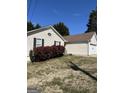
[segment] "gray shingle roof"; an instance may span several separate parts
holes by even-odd
[[[50,29],[51,26],[46,26],[38,29],[32,30],[27,32],[27,36],[34,35],[32,34],[38,33],[42,31],[44,31]]]
[[[49,25],[51,26],[46,26],[38,29],[32,30],[27,32],[27,36],[29,36],[40,32],[48,30],[48,29],[52,29],[64,42],[68,42],[62,37],[64,36],[62,36],[55,30],[53,26]]]

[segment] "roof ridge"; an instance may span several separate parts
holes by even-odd
[[[46,25],[48,26],[43,26],[39,28],[32,30],[31,30],[26,33],[29,33],[35,31],[40,30],[51,27],[51,25]]]
[[[85,33],[86,32],[78,34],[65,36],[64,37],[74,36],[83,35],[91,33],[96,33],[94,32],[89,32]]]
[[[75,36],[84,34],[85,33],[82,33],[73,35],[63,36],[64,37]]]

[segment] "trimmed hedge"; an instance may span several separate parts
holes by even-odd
[[[33,49],[34,55],[34,61],[36,62],[43,61],[48,59],[57,57],[62,56],[65,50],[66,49],[62,46],[46,46],[44,47],[38,47]]]

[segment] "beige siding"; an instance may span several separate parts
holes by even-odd
[[[96,55],[97,54],[97,50],[96,46],[92,45],[89,45],[89,55],[94,55],[95,54]]]
[[[97,46],[96,34],[94,34],[91,39],[90,42],[86,43],[84,42],[76,43],[72,43],[68,44],[70,43],[66,44],[65,49],[66,47],[66,49],[65,53],[68,54],[79,55],[83,55],[81,56],[86,55],[94,55],[95,54],[96,56],[97,52],[97,48],[96,50]]]
[[[96,55],[97,53],[97,43],[96,34],[94,34],[91,39],[89,43],[89,55]]]
[[[65,49],[66,47],[66,52],[67,54],[80,55],[88,55],[88,44],[86,43],[74,43],[70,44],[66,44]]]
[[[51,29],[46,30],[48,31],[44,31],[28,36],[27,39],[27,57],[29,55],[29,51],[33,49],[33,39],[36,38],[44,39],[44,46],[50,46],[54,45],[54,41],[59,41],[62,43],[60,44],[64,46],[64,41]],[[51,33],[51,36],[48,35],[48,33]]]
[[[97,41],[96,34],[94,34],[91,39],[90,42],[90,43],[95,44],[97,44]]]

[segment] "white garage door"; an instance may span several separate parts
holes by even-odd
[[[88,44],[86,43],[74,43],[70,44],[66,44],[65,49],[66,47],[66,52],[67,54],[80,55],[87,55],[88,54],[88,50],[87,47],[88,49]]]

